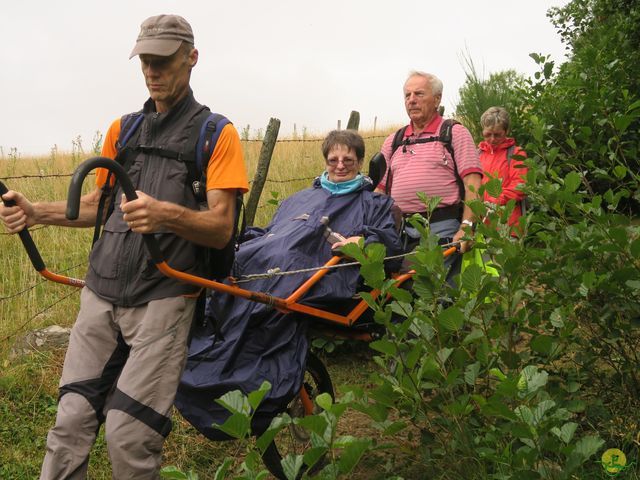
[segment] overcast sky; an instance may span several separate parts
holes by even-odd
[[[196,99],[230,118],[239,130],[249,124],[252,132],[265,127],[272,116],[281,119],[281,136],[291,134],[295,123],[300,134],[305,126],[310,133],[324,133],[335,127],[340,118],[344,127],[352,109],[361,112],[361,129],[373,128],[375,116],[379,127],[406,122],[401,87],[409,70],[424,70],[438,75],[444,82],[443,103],[450,114],[454,108],[464,78],[463,57],[466,51],[484,74],[512,68],[528,76],[537,70],[528,53],[550,54],[558,63],[564,60],[565,49],[546,15],[548,7],[565,5],[567,0],[442,1],[422,0],[387,1],[369,0],[258,0],[226,1],[112,0],[107,2],[88,0],[43,1],[2,1],[0,5],[0,87],[0,146],[5,157],[14,146],[21,155],[48,154],[53,145],[64,151],[71,151],[73,139],[80,135],[87,152],[96,131],[105,132],[111,121],[122,114],[139,109],[148,96],[136,58],[128,60],[142,20],[158,13],[178,13],[191,22],[200,56],[191,78]]]

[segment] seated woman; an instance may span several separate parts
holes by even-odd
[[[305,318],[296,313],[284,314],[267,305],[220,293],[214,293],[208,298],[206,311],[207,323],[194,332],[186,365],[176,399],[176,405],[186,419],[210,439],[226,439],[224,434],[210,425],[223,423],[230,413],[213,401],[227,392],[239,389],[246,394],[259,388],[265,379],[273,386],[254,416],[253,431],[258,434],[265,430],[274,416],[281,412],[301,388],[308,347]],[[364,238],[364,243],[379,242],[386,246],[388,255],[401,254],[401,245],[392,213],[393,202],[390,197],[373,192],[374,186],[369,178],[359,173],[364,157],[364,140],[354,130],[331,131],[323,142],[322,150],[326,163],[326,171],[314,181],[312,187],[296,193],[282,202],[267,228],[249,228],[236,256],[235,276],[268,272],[271,268],[287,271],[321,266],[329,260],[340,246]],[[358,292],[359,269],[356,265],[332,270],[303,297],[301,303],[318,306],[349,300]],[[256,279],[246,288],[280,297],[288,296],[314,273],[305,273]],[[220,329],[216,333],[215,321]]]
[[[517,187],[524,184],[527,170],[522,161],[512,156],[525,157],[526,153],[519,147],[515,146],[515,140],[507,136],[510,128],[510,120],[508,112],[503,107],[491,107],[481,115],[481,123],[484,140],[479,145],[481,165],[484,173],[482,183],[484,184],[496,177],[502,179],[502,193],[497,197],[493,197],[485,190],[484,195],[484,200],[498,205],[505,205],[510,200],[516,200],[516,205],[508,221],[509,226],[513,229],[517,224],[522,213],[522,203],[526,194]]]

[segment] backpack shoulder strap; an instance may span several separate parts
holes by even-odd
[[[385,193],[390,196],[391,180],[392,175],[391,172],[391,158],[395,152],[403,143],[404,136],[408,125],[401,128],[395,132],[394,137],[392,143],[392,148],[390,156],[388,160],[385,165],[386,169],[386,174]]]
[[[195,157],[196,167],[198,171],[205,173],[207,168],[208,162],[214,150],[220,135],[224,127],[231,122],[224,116],[218,113],[209,112],[206,118],[202,123],[200,128],[198,140],[196,144],[196,153]]]
[[[439,141],[441,142],[450,154],[455,164],[455,157],[454,150],[452,144],[452,132],[453,126],[461,123],[453,119],[445,119],[440,126],[440,130],[438,136]]]
[[[206,174],[209,160],[214,151],[218,140],[224,126],[231,123],[227,118],[220,114],[211,112],[208,108],[204,108],[198,115],[194,122],[194,126],[189,139],[188,144],[193,145],[194,157],[194,162],[185,161],[188,173],[188,180],[197,198],[201,201],[206,201]]]
[[[509,166],[512,159],[512,157],[515,151],[515,145],[510,145],[512,146],[508,147],[506,154],[506,162]]]
[[[142,111],[139,111],[122,116],[120,133],[116,142],[116,148],[119,153],[123,149],[131,138],[136,132],[141,123],[144,118]]]
[[[444,119],[440,127],[440,130],[438,135],[438,139],[450,154],[453,161],[454,170],[460,193],[460,197],[464,202],[465,194],[465,188],[464,183],[459,173],[454,150],[452,143],[453,136],[452,132],[454,126],[461,123],[454,119]]]
[[[120,131],[115,145],[116,149],[116,155],[114,159],[127,171],[131,164],[133,155],[126,147],[127,144],[137,131],[144,118],[142,111],[132,113],[121,116]],[[112,172],[109,170],[104,184],[102,190],[98,205],[92,245],[96,243],[100,236],[105,205],[107,200],[112,197],[115,190],[115,184],[112,188],[111,183]],[[107,216],[109,216],[113,209],[113,197],[111,200]]]
[[[396,131],[392,142],[392,146],[391,157],[399,147],[401,145],[402,145],[405,133],[408,126],[405,126]]]

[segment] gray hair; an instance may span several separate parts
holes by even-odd
[[[443,88],[443,84],[441,80],[436,76],[432,74],[428,73],[422,71],[412,70],[407,77],[405,83],[411,78],[416,76],[424,78],[429,82],[431,89],[431,94],[435,96],[436,95],[442,96]]]
[[[510,128],[510,117],[508,111],[502,107],[494,106],[486,110],[482,115],[480,121],[482,128],[488,128],[496,126],[502,127],[507,133]]]

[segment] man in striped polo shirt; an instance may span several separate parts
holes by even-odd
[[[454,155],[450,154],[442,141],[423,141],[428,138],[438,136],[443,119],[438,111],[442,96],[443,84],[436,76],[425,72],[412,71],[403,86],[405,106],[410,122],[404,132],[402,145],[393,152],[394,133],[385,140],[381,150],[387,164],[387,171],[377,187],[378,191],[391,195],[405,217],[415,213],[425,214],[426,207],[415,192],[423,192],[430,197],[440,197],[441,201],[430,217],[430,230],[444,240],[456,242],[465,235],[464,229],[473,230],[475,220],[471,209],[462,202],[477,199],[477,192],[481,185],[482,171],[474,141],[468,130],[461,124],[453,125],[451,143]],[[447,263],[450,267],[450,277],[459,272],[461,254],[447,258]],[[460,248],[462,254],[470,248],[469,242],[463,241]],[[464,185],[464,198],[460,182]]]

